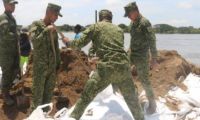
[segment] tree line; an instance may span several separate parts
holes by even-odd
[[[157,24],[153,26],[153,31],[154,29],[155,33],[166,34],[200,34],[200,28],[194,28],[193,26],[183,27],[177,27],[166,24]],[[67,32],[72,32],[74,30],[74,26],[73,25],[65,24],[64,25],[58,26],[57,27],[60,31]],[[129,32],[130,27],[125,24],[121,24],[117,25],[126,33],[130,33]],[[88,26],[82,26],[82,30],[84,30],[91,25],[86,25]],[[19,28],[23,27],[21,26],[21,25],[17,27]]]
[[[166,34],[178,34],[176,33],[183,34],[200,34],[200,28],[194,28],[193,26],[183,27],[176,27],[166,24],[157,24],[153,26],[153,31],[154,29],[155,33]],[[118,26],[124,30],[124,32],[127,32],[128,34],[129,30],[129,26],[126,26],[125,24],[121,24]]]
[[[184,34],[200,34],[200,28],[194,28],[193,26],[183,27],[177,27],[166,24],[157,24],[153,26],[153,28],[155,32],[155,33],[166,34],[177,34],[175,33]],[[65,25],[59,26],[57,27],[62,31],[63,31],[67,32],[72,31],[74,30],[74,26],[66,24]],[[125,33],[129,33],[129,26],[128,26],[124,24],[120,24],[118,25]],[[91,25],[86,25],[88,26],[82,26],[83,31],[86,27],[90,26]]]

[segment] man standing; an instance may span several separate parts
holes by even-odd
[[[14,104],[14,100],[11,97],[9,93],[10,88],[12,87],[12,83],[16,77],[20,69],[19,66],[19,54],[18,37],[16,21],[12,14],[15,10],[15,4],[19,3],[18,2],[14,0],[3,0],[5,11],[0,17],[0,65],[2,69],[2,93],[4,101],[7,105],[12,105]]]
[[[81,29],[82,29],[81,25],[77,24],[74,28],[75,38],[74,36],[75,41],[76,39],[80,39],[81,35]]]
[[[131,2],[133,3],[130,3],[124,7],[125,11],[125,17],[128,17],[131,21],[131,26],[130,24],[131,29],[130,34],[131,32],[131,39],[130,50],[131,48],[130,56],[131,64],[134,64],[136,67],[139,78],[145,90],[147,97],[149,101],[149,107],[148,107],[146,112],[149,114],[153,114],[156,110],[156,106],[155,97],[149,78],[149,48],[150,50],[152,59],[151,66],[151,67],[155,67],[156,64],[157,66],[157,59],[156,61],[157,55],[156,42],[156,38],[154,33],[150,22],[145,18],[141,15],[136,4],[136,2]]]
[[[78,120],[79,120],[89,103],[93,100],[96,95],[104,89],[110,84],[116,84],[119,88],[132,114],[136,120],[144,120],[144,116],[139,103],[137,93],[134,86],[132,79],[128,57],[127,53],[124,50],[124,34],[122,30],[117,26],[112,23],[112,13],[108,10],[101,10],[99,14],[99,18],[100,22],[96,23],[97,24],[92,25],[83,32],[81,38],[78,40],[71,41],[67,38],[63,38],[63,41],[73,48],[76,47],[80,48],[86,46],[91,40],[96,53],[99,58],[95,72],[87,82],[81,96],[76,105],[74,110],[70,116]]]
[[[60,62],[60,55],[58,43],[58,37],[54,23],[58,18],[58,16],[62,16],[60,13],[61,7],[55,4],[49,3],[46,10],[46,14],[43,20],[36,21],[32,24],[30,32],[31,32],[31,37],[34,51],[33,52],[33,102],[32,109],[35,109],[37,106],[51,102],[51,99],[53,94],[53,90],[55,86],[56,78],[56,71],[58,70]]]
[[[24,69],[23,68],[25,63],[29,64],[28,63],[28,61],[31,50],[31,45],[29,40],[29,36],[28,29],[26,28],[22,28],[20,35],[20,43],[19,41],[20,45],[20,61],[21,75],[23,75],[24,71]]]

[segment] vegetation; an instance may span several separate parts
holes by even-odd
[[[153,26],[153,28],[156,33],[165,34],[200,34],[200,28],[194,28],[193,26],[185,27],[176,27],[166,24],[157,24]],[[58,29],[65,32],[69,32],[74,30],[74,26],[66,24],[65,24],[61,26],[58,26]],[[129,31],[129,26],[128,26],[125,24],[119,24],[118,26],[126,33],[130,32]],[[88,25],[84,27],[82,25],[82,30],[86,30],[84,29],[88,27],[91,25]],[[21,24],[20,26],[19,24],[18,29],[22,28]]]
[[[154,25],[153,28],[156,33],[167,34],[177,34],[175,33],[184,34],[200,34],[200,28],[195,28],[191,26],[187,27],[176,27],[166,24],[156,24],[158,25]],[[129,32],[129,27],[127,25],[123,24],[119,24],[119,27],[125,31],[123,32]]]
[[[200,28],[195,28],[191,26],[187,27],[176,27],[165,24],[156,24],[158,25],[154,25],[154,29],[156,33],[163,33],[167,34],[165,33],[172,34],[178,33],[183,34],[200,34]]]

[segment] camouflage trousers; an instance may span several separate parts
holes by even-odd
[[[38,108],[37,107],[37,106],[51,102],[52,97],[53,95],[53,91],[55,86],[56,78],[56,70],[53,66],[52,68],[46,65],[34,64],[33,67],[33,83],[32,90],[33,94],[32,109]]]
[[[136,68],[136,69],[139,79],[140,80],[143,87],[146,93],[147,98],[150,99],[154,98],[154,95],[150,80],[149,79],[149,69],[150,71],[149,62],[149,56],[148,52],[143,53],[145,54],[140,54],[140,56],[132,54],[130,58],[132,62],[132,64],[134,64]]]
[[[133,82],[132,79],[130,68],[131,67],[127,64],[117,64],[99,63],[97,66],[97,70],[87,82],[81,96],[76,105],[74,110],[71,115],[71,117],[76,118],[74,119],[79,120],[83,113],[86,108],[89,104],[95,97],[98,93],[105,89],[109,84],[112,84],[117,85],[123,96],[132,114],[136,120],[144,120],[144,116],[140,105],[138,99],[138,95]]]
[[[4,92],[9,91],[12,86],[12,84],[14,80],[19,72],[20,68],[19,67],[19,56],[15,55],[1,55],[0,61],[0,65],[2,70],[2,92]]]

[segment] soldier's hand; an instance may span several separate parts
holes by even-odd
[[[88,59],[90,65],[92,69],[93,70],[97,69],[96,68],[97,63],[99,59],[99,57],[95,57]]]
[[[66,37],[63,37],[62,40],[64,43],[69,43],[70,41],[70,39]]]
[[[155,69],[157,72],[158,68],[158,64],[159,65],[156,59],[152,59],[150,66],[150,69]]]
[[[89,59],[89,63],[97,64],[97,63],[99,59],[99,57],[93,57]]]
[[[50,32],[52,32],[56,31],[56,29],[54,25],[48,25],[47,28]]]

